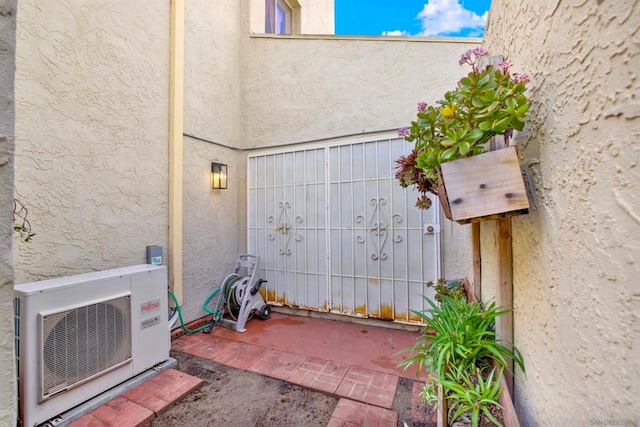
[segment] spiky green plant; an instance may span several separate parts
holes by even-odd
[[[473,427],[477,427],[479,422],[480,414],[483,414],[497,426],[503,426],[490,411],[491,406],[502,408],[499,401],[503,391],[499,384],[503,374],[502,368],[495,377],[495,367],[484,380],[481,371],[477,370],[475,375],[471,375],[466,371],[455,370],[453,375],[449,374],[447,379],[440,382],[447,391],[446,395],[453,403],[449,409],[448,416],[450,420],[455,420],[460,417],[465,418],[464,414],[470,412],[472,425]]]
[[[424,400],[434,402],[433,394],[434,386],[442,385],[446,399],[453,399],[452,420],[471,410],[472,422],[482,413],[493,422],[497,422],[488,409],[491,405],[496,404],[502,391],[499,385],[504,368],[508,368],[508,359],[512,360],[524,373],[525,369],[521,353],[514,345],[512,351],[498,339],[494,330],[496,318],[509,312],[509,309],[496,307],[495,303],[485,304],[478,302],[469,302],[463,299],[445,296],[439,305],[428,298],[424,297],[430,308],[423,312],[413,312],[425,321],[425,329],[413,347],[403,350],[399,353],[416,353],[399,364],[405,369],[417,363],[418,373],[424,368],[435,376],[430,377],[423,391]],[[482,377],[481,371],[492,368],[495,362],[500,368],[499,376],[495,377],[495,368],[485,381]]]
[[[426,325],[424,334],[419,338],[415,346],[403,352],[418,352],[414,356],[403,361],[400,365],[407,367],[417,363],[419,371],[424,366],[436,373],[439,378],[444,379],[446,371],[456,366],[473,370],[478,363],[494,360],[503,366],[507,367],[507,358],[512,359],[524,373],[525,369],[521,354],[515,346],[511,350],[502,344],[497,338],[494,328],[496,318],[510,310],[497,308],[493,302],[483,308],[482,302],[469,302],[458,299],[445,298],[439,306],[428,298],[424,297],[431,308],[424,312],[413,312],[424,320]]]

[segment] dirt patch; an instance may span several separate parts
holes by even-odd
[[[326,426],[337,404],[337,398],[318,392],[314,392],[286,382],[266,377],[250,372],[235,369],[201,358],[184,353],[172,351],[171,356],[178,360],[178,370],[202,379],[203,384],[172,407],[161,414],[150,423],[151,427],[220,426],[232,427],[291,426]]]
[[[435,411],[431,405],[425,404],[420,401],[415,404],[414,409],[412,399],[415,381],[405,378],[400,378],[396,392],[392,409],[399,413],[398,423],[398,427],[436,427],[437,424]]]

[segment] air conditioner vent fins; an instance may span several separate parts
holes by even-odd
[[[131,329],[131,296],[117,298],[41,317],[41,367],[42,388],[40,398],[44,400],[59,392],[83,383],[94,377],[105,373],[131,360],[132,356]]]

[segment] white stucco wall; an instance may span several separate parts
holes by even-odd
[[[485,42],[490,52],[499,53],[532,75],[532,120],[518,140],[521,147],[526,176],[532,187],[532,213],[513,219],[515,341],[524,355],[528,374],[516,376],[515,398],[518,411],[525,425],[637,425],[640,408],[638,373],[640,369],[640,294],[638,290],[640,251],[638,240],[640,233],[640,111],[638,71],[640,67],[639,35],[640,15],[637,2],[629,2],[525,0],[516,7],[504,0],[493,0]],[[483,254],[483,264],[494,261]]]
[[[12,262],[12,220],[14,173],[13,153],[14,149],[14,78],[15,62],[16,0],[0,0],[0,7],[0,362],[0,426],[15,426],[17,409],[14,354],[13,323],[13,282],[14,278]]]
[[[19,1],[16,88],[16,195],[30,210],[31,223],[36,236],[30,245],[19,245],[15,259],[16,281],[20,282],[142,263],[146,261],[145,247],[154,243],[167,247],[168,187],[169,2],[138,0],[124,3],[62,0],[47,2]]]
[[[335,21],[334,0],[288,0],[291,5],[294,9],[294,21],[297,19],[298,23],[294,23],[294,34],[335,34]],[[249,32],[258,34],[265,33],[265,0],[243,0],[247,5],[249,13]]]

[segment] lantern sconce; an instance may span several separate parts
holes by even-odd
[[[211,175],[212,189],[227,189],[227,166],[226,164],[211,162]]]

